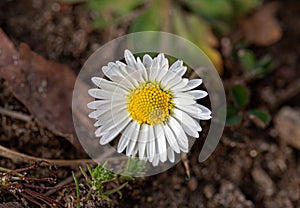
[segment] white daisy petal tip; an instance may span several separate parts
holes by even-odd
[[[89,89],[88,94],[96,100],[87,104],[87,108],[95,110],[88,115],[89,118],[96,119],[94,126],[96,127],[95,136],[99,138],[100,145],[105,145],[120,136],[116,152],[120,153],[124,153],[129,157],[136,157],[142,160],[150,162],[153,166],[157,166],[161,163],[168,161],[175,162],[176,154],[180,154],[180,152],[188,152],[190,148],[188,140],[189,136],[197,138],[202,129],[198,120],[206,120],[211,119],[211,111],[204,106],[198,104],[196,100],[206,97],[208,93],[202,90],[196,90],[197,87],[202,84],[202,79],[194,79],[190,80],[183,77],[187,69],[182,60],[178,60],[169,67],[169,61],[162,52],[153,58],[147,54],[143,56],[142,61],[140,57],[135,58],[131,51],[127,49],[124,52],[125,63],[118,61],[114,62],[109,62],[107,66],[103,66],[102,70],[108,79],[97,77],[92,77],[91,80],[98,88]]]
[[[96,94],[96,90],[98,89],[95,88],[91,88],[93,89],[89,89],[88,92],[88,93],[90,96],[95,98]]]

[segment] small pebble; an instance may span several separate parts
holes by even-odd
[[[193,177],[188,181],[187,185],[189,190],[191,191],[195,191],[197,189],[198,185],[198,180],[194,177]]]

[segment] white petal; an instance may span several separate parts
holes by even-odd
[[[188,139],[182,127],[178,122],[176,119],[171,116],[169,118],[169,122],[168,122],[170,127],[174,133],[175,137],[176,136],[178,144],[182,152],[188,152]]]
[[[133,125],[134,127],[134,122],[132,121],[126,128],[122,134],[119,142],[118,145],[117,149],[118,153],[120,153],[124,151],[128,144],[130,140],[130,136],[132,135],[134,130]]]
[[[88,90],[88,94],[93,97],[99,99],[111,99],[111,93],[104,92],[97,88],[93,88]]]
[[[136,61],[133,55],[130,51],[126,49],[124,53],[124,57],[127,64],[130,66],[134,68],[136,68]]]
[[[209,115],[211,114],[211,111],[206,107],[202,105],[198,104],[196,104],[196,108],[197,106],[202,112],[202,114]]]
[[[188,84],[189,80],[187,78],[183,78],[180,83],[176,84],[176,85],[171,87],[170,89],[174,91],[175,90],[183,88]]]
[[[202,110],[196,106],[196,104],[192,105],[176,105],[175,107],[185,112],[191,116],[195,118],[200,119],[207,117],[208,114],[202,114]]]
[[[192,79],[194,80],[190,80],[186,86],[180,89],[175,90],[177,91],[187,91],[195,88],[202,84],[202,79]]]
[[[175,162],[175,155],[173,150],[171,149],[173,148],[168,148],[167,152],[168,156],[168,160],[169,158],[170,162],[174,163],[172,162]]]
[[[155,154],[155,139],[153,126],[149,125],[149,133],[148,137],[147,152],[147,158],[148,158],[150,162],[152,162]]]
[[[100,121],[99,123],[99,120],[97,121],[93,124],[95,126],[93,127],[98,127],[102,125]]]
[[[168,88],[172,88],[178,85],[184,85],[184,86],[186,85],[182,78],[176,75],[173,79],[169,80],[167,86]]]
[[[88,90],[88,94],[93,97],[99,99],[112,99],[114,96],[114,99],[118,100],[123,99],[125,99],[125,95],[123,91],[118,91],[112,92],[101,89],[95,88],[93,88]]]
[[[120,90],[123,90],[127,92],[129,92],[124,87],[119,84],[115,83],[99,77],[92,77],[92,82],[100,88],[105,89],[109,91],[113,91],[117,90],[115,88],[117,87],[122,89]]]
[[[178,60],[172,64],[169,69],[171,71],[176,73],[177,69],[183,66],[183,61],[182,60]]]
[[[189,135],[193,137],[198,138],[199,136],[198,132],[199,126],[201,131],[202,130],[200,126],[198,122],[189,116],[189,115],[182,111],[177,109],[173,109],[173,114],[176,119],[182,126],[185,132]]]
[[[115,76],[111,76],[111,79],[115,82],[123,86],[128,89],[133,89],[135,86],[131,81],[124,77]]]
[[[190,115],[183,111],[175,108],[173,109],[172,110],[172,111],[174,115],[175,117],[176,115],[177,120],[182,123],[189,122],[187,123],[192,123],[191,126],[192,127],[196,129],[198,130],[196,131],[200,131],[197,129],[201,129],[199,122],[190,116]]]
[[[151,65],[152,65],[152,61],[153,61],[151,57],[147,54],[145,55],[144,55],[143,59],[143,63],[146,69],[150,69]]]
[[[119,71],[119,66],[114,63],[110,62],[109,61],[108,66],[104,66],[103,65],[102,70],[106,77],[107,76],[109,79],[114,80],[111,78],[116,76],[119,77],[124,78],[124,77],[120,70]]]
[[[125,78],[129,79],[130,79],[130,80],[135,86],[139,86],[139,82],[143,82],[145,81],[144,79],[141,71],[135,71],[135,72],[128,74],[129,75]]]
[[[100,137],[106,133],[108,132],[105,132],[105,128],[109,126],[113,125],[114,122],[112,120],[106,121],[106,122],[104,125],[102,120],[98,120],[98,123],[101,123],[101,126],[98,128],[97,129],[95,132],[95,136],[98,137]]]
[[[182,77],[186,72],[187,71],[187,67],[185,66],[183,66],[179,68],[174,72],[179,76]]]
[[[132,154],[133,159],[135,157],[138,152],[138,148],[137,144],[136,144],[133,150],[131,156]]]
[[[144,80],[148,80],[148,75],[147,71],[145,67],[141,61],[139,57],[137,59],[137,67],[138,71],[140,71],[144,79]]]
[[[175,73],[179,76],[182,77],[185,73],[187,69],[187,67],[185,66],[183,66],[183,62],[180,60],[177,61],[171,66],[169,70]]]
[[[128,139],[130,140],[126,150],[126,155],[128,156],[133,155],[134,151],[134,149],[136,145],[138,138],[140,127],[140,125],[135,121],[133,121],[133,124],[131,128],[132,128],[131,135],[128,134]]]
[[[181,152],[180,151],[180,149],[176,140],[176,136],[175,136],[170,128],[166,123],[164,126],[164,132],[166,136],[168,143],[173,150],[177,153]]]
[[[90,118],[96,119],[101,115],[102,115],[108,111],[109,111],[109,109],[107,110],[96,110],[92,112],[87,116]]]
[[[164,76],[165,76],[168,71],[168,65],[169,67],[168,61],[169,60],[164,57],[164,54],[159,54],[157,58],[158,60],[158,69],[156,73],[155,80],[159,82],[161,81]]]
[[[197,138],[199,138],[199,134],[197,130],[190,127],[192,126],[189,126],[189,123],[183,123],[182,126],[184,130],[186,133],[187,134],[192,137]]]
[[[160,82],[161,82],[163,77],[167,74],[168,70],[169,69],[162,68],[159,72],[156,78],[157,81]]]
[[[193,96],[195,100],[203,98],[207,96],[209,94],[205,91],[201,90],[194,90],[185,92],[186,93]]]
[[[115,117],[117,117],[112,115],[122,114],[123,117],[127,116],[127,109],[126,111],[127,106],[125,105],[120,106],[116,105],[117,106],[113,105],[115,106],[111,106],[111,108],[103,110],[100,110],[103,112],[96,117],[99,121],[99,123],[104,124],[105,124],[110,120],[115,120],[116,122]],[[101,121],[103,122],[100,122]]]
[[[152,163],[154,167],[158,165],[159,161],[159,155],[155,155],[153,159]]]
[[[123,106],[127,106],[126,103],[127,103],[126,99],[120,100],[116,100],[112,99],[114,100],[99,100],[93,101],[87,104],[87,107],[91,109],[103,110],[110,109],[114,108],[118,106],[118,107]]]
[[[170,71],[166,71],[168,72],[162,77],[161,82],[162,85],[168,87],[169,89],[169,84],[168,86],[169,80],[175,79],[174,78],[175,76],[179,77],[176,75],[176,73]]]
[[[164,132],[163,127],[161,124],[157,124],[154,128],[155,136],[157,140],[158,151],[159,157],[161,161],[161,162],[165,162],[167,159],[167,153],[166,140]]]
[[[196,101],[192,99],[185,97],[175,97],[173,100],[173,101],[176,107],[176,105],[191,105],[196,103]]]
[[[178,98],[189,99],[193,100],[194,98],[192,95],[188,94],[185,92],[175,92],[174,95],[175,98]]]
[[[113,126],[114,120],[113,118],[112,120],[112,115],[110,110],[102,114],[100,114],[97,118],[98,120],[101,125],[105,125],[105,127],[108,127]],[[106,126],[109,124],[110,124],[110,126]]]
[[[106,104],[109,104],[107,105],[111,104],[111,101],[109,100],[95,100],[97,101],[93,101],[87,104],[87,107],[90,109],[98,109],[102,106]]]
[[[141,129],[138,140],[138,146],[139,158],[140,160],[144,159],[145,152],[148,139],[149,131],[149,125],[145,124],[144,123],[141,127]]]
[[[100,144],[103,145],[108,143],[114,139],[128,124],[131,120],[131,118],[127,117],[126,119],[121,122],[118,123],[115,128],[111,129],[108,133],[104,134],[100,140]]]
[[[163,58],[160,63],[160,66],[161,70],[164,69],[168,70],[169,66],[169,63],[167,58]]]
[[[212,118],[212,116],[207,114],[203,114],[199,116],[199,119],[202,120],[208,120]]]
[[[153,58],[155,59],[152,61],[152,64],[149,70],[149,79],[152,80],[156,80],[156,78],[159,72],[159,63],[157,58]]]
[[[170,88],[174,86],[180,82],[183,79],[175,74],[175,73],[168,71],[168,73],[163,77],[161,81],[162,85],[168,87],[166,88]]]
[[[124,69],[127,65],[124,63],[120,61],[116,61],[116,64],[120,67],[124,67]]]
[[[127,110],[122,110],[119,112],[111,112],[111,113],[106,120],[102,119],[105,121],[107,121],[106,124],[105,122],[101,128],[103,128],[103,134],[105,134],[111,130],[111,129],[116,128],[122,123],[126,120],[130,119],[131,121],[131,117],[128,113]]]

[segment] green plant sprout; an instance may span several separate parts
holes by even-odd
[[[107,201],[108,201],[112,200],[108,197],[114,193],[118,193],[120,198],[122,197],[122,194],[120,190],[124,188],[128,183],[129,182],[126,182],[120,185],[117,183],[118,177],[118,175],[114,173],[107,169],[107,162],[106,162],[102,165],[98,164],[95,168],[93,168],[88,165],[87,166],[87,172],[80,167],[80,171],[81,171],[90,188],[88,195],[87,193],[88,199],[91,194],[94,194],[103,199]],[[73,174],[74,181],[76,186],[76,197],[78,201],[80,193],[78,182],[76,176]],[[110,182],[114,182],[117,186],[117,187],[110,190],[106,190],[106,184]],[[77,205],[78,207],[78,202]]]
[[[76,200],[79,201],[80,199],[80,195],[79,184],[77,179],[73,171],[72,172],[72,176],[75,183],[76,195]],[[80,204],[78,201],[76,204],[76,208],[80,208]]]
[[[252,51],[247,49],[242,49],[238,51],[238,58],[240,63],[246,74],[245,75],[251,78],[262,78],[273,70],[272,58],[268,55],[263,56],[262,58],[258,59]]]
[[[125,168],[121,171],[120,170],[120,174],[123,175],[119,178],[124,179],[128,179],[133,180],[133,175],[143,176],[145,173],[145,171],[146,161],[142,160],[140,160],[137,158],[128,158]]]
[[[270,120],[270,115],[266,112],[262,110],[258,109],[252,109],[246,110],[247,105],[248,106],[250,99],[250,95],[246,88],[244,86],[240,85],[236,85],[231,88],[231,96],[233,101],[233,105],[228,105],[227,110],[226,126],[230,126],[238,124],[242,122],[244,116],[248,116],[251,120],[255,121],[256,124],[261,127],[264,128],[269,124]]]

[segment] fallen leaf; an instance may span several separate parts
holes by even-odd
[[[75,83],[76,77],[72,70],[66,66],[52,61],[47,60],[41,56],[31,51],[27,44],[21,43],[20,46],[19,53],[15,48],[10,40],[6,36],[0,28],[0,76],[4,78],[16,98],[21,101],[32,114],[40,125],[44,126],[56,134],[65,138],[76,147],[80,150],[80,145],[75,135],[72,119],[71,105],[73,88]]]
[[[241,22],[241,26],[244,37],[247,42],[262,46],[268,46],[280,40],[282,36],[282,30],[275,16],[276,13],[280,5],[278,2],[273,2],[267,4],[263,6],[259,9],[249,18]]]

